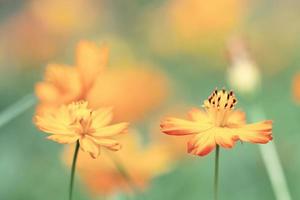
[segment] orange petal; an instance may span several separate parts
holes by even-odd
[[[260,122],[252,124],[241,126],[240,128],[232,129],[232,130],[236,131],[236,133],[239,139],[242,141],[254,143],[263,143],[261,144],[268,143],[271,139],[272,141],[272,121],[262,121],[264,122]]]
[[[79,136],[73,135],[61,135],[53,134],[55,135],[51,135],[46,138],[62,144],[68,144],[76,142],[79,138]]]
[[[167,134],[172,135],[185,135],[196,134],[204,131],[212,127],[211,126],[209,123],[203,123],[186,120],[182,119],[174,118],[166,118],[161,124],[161,131]]]
[[[225,148],[232,148],[235,144],[235,143],[238,139],[238,138],[231,129],[225,128],[215,128],[215,140],[217,144]]]
[[[48,103],[53,102],[57,102],[57,98],[58,99],[60,94],[59,93],[58,88],[56,87],[52,84],[45,82],[40,82],[35,85],[35,91],[36,95],[40,101]]]
[[[91,139],[87,137],[84,137],[79,140],[81,149],[86,152],[90,153],[90,154],[93,158],[97,158],[99,156],[100,152],[100,147]]]
[[[200,109],[194,108],[188,113],[189,120],[190,118],[193,121],[197,121],[204,122],[208,123],[209,121],[209,117],[208,117],[206,112],[201,111]]]
[[[216,146],[215,135],[213,131],[215,129],[212,129],[208,131],[203,132],[205,133],[195,135],[188,143],[188,153],[189,153],[200,156],[204,156],[210,153],[215,147]]]
[[[230,115],[228,119],[228,124],[245,124],[246,122],[246,116],[244,112],[240,111],[233,111]]]
[[[107,46],[103,45],[100,49],[97,45],[91,42],[85,41],[80,41],[77,46],[76,59],[77,59],[76,63],[82,77],[83,82],[86,89],[91,87],[91,86],[100,72],[104,71],[106,65],[107,67],[109,50],[108,50]]]
[[[122,123],[120,123],[104,127],[99,128],[95,130],[97,132],[93,133],[93,136],[100,137],[105,137],[114,136],[123,133],[127,130],[129,124],[124,122]]]

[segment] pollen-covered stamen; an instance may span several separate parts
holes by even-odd
[[[208,98],[208,100],[204,101],[204,106],[211,117],[217,126],[225,126],[228,120],[228,118],[231,112],[234,108],[237,102],[237,100],[235,96],[233,91],[229,91],[229,92],[224,89],[218,91],[216,88]]]

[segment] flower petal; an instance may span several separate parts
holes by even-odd
[[[107,47],[104,45],[101,47],[99,47],[95,44],[91,42],[85,41],[80,41],[77,47],[76,58],[77,59],[76,63],[82,77],[83,83],[85,88],[87,89],[91,87],[96,78],[99,74],[99,73],[103,71],[107,65],[108,61],[108,55],[109,51]]]
[[[79,138],[79,136],[73,135],[62,135],[54,134],[49,136],[46,138],[62,144],[70,144],[76,142]]]
[[[244,125],[240,127],[235,129],[231,129],[237,133],[235,133],[241,141],[249,142],[254,143],[260,143],[264,144],[270,142],[268,141],[272,140],[272,121],[262,121],[264,122],[253,123],[255,124]]]
[[[99,128],[95,130],[95,133],[93,133],[93,136],[101,137],[105,137],[114,136],[123,133],[127,130],[129,124],[124,122],[122,123],[120,123],[104,127]]]
[[[121,148],[121,146],[119,142],[115,140],[112,139],[100,138],[93,137],[92,140],[96,143],[101,146],[103,146],[111,150],[116,151],[120,150]],[[91,137],[90,135],[89,137]]]
[[[93,112],[93,128],[97,129],[102,127],[110,123],[113,117],[112,108],[113,107],[104,107],[106,108],[101,108]]]
[[[209,122],[209,116],[208,118],[207,113],[202,111],[202,110],[195,108],[192,109],[192,110],[188,112],[188,116],[190,120],[191,119],[193,121],[208,122]]]
[[[240,111],[233,111],[230,115],[228,119],[228,124],[245,124],[246,122],[246,116],[244,112]]]
[[[235,144],[235,143],[238,139],[238,138],[231,129],[225,128],[216,128],[214,129],[215,133],[215,139],[216,143],[224,148],[232,148]]]
[[[188,153],[189,153],[200,156],[204,156],[208,154],[215,148],[216,144],[215,138],[214,129],[211,129],[211,130],[203,132],[202,134],[198,134],[193,137],[188,143]]]
[[[97,158],[99,156],[100,152],[100,147],[91,139],[87,137],[84,137],[79,140],[81,149],[86,152],[90,153],[90,154],[93,158]]]
[[[161,127],[161,131],[167,134],[172,135],[185,135],[196,134],[204,131],[211,128],[212,127],[211,124],[198,122],[175,118],[168,118],[163,121],[162,122],[160,126]]]

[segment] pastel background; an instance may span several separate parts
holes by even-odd
[[[202,103],[216,87],[229,89],[235,86],[231,79],[239,78],[252,80],[248,71],[241,71],[235,77],[231,71],[237,56],[253,61],[258,71],[253,74],[259,84],[254,86],[251,94],[245,94],[240,88],[235,93],[239,100],[238,106],[247,112],[248,122],[263,117],[274,121],[273,138],[281,163],[289,193],[292,199],[300,199],[300,161],[299,157],[300,81],[295,79],[297,73],[300,73],[300,37],[299,10],[300,2],[296,0],[281,1],[214,0],[210,1],[198,0],[114,0],[29,0],[25,1],[11,0],[1,0],[0,6],[0,199],[7,200],[54,200],[62,200],[67,198],[70,170],[66,161],[68,157],[64,146],[45,139],[45,135],[36,129],[31,121],[35,111],[36,99],[34,93],[35,84],[43,79],[45,68],[49,63],[74,65],[76,46],[79,41],[86,40],[98,45],[106,44],[110,51],[107,74],[95,95],[116,104],[119,110],[118,118],[130,121],[133,140],[137,140],[139,145],[128,143],[134,147],[124,151],[129,170],[134,175],[142,168],[146,185],[142,184],[142,194],[137,195],[134,199],[159,200],[177,199],[182,200],[212,199],[214,159],[213,153],[205,157],[198,157],[187,154],[184,142],[164,135],[159,131],[159,122],[165,116],[171,115],[181,117],[192,107],[201,107]],[[240,144],[230,150],[221,149],[220,168],[220,200],[274,200],[276,196],[258,145]],[[127,199],[127,192],[121,189],[103,189],[104,185],[115,184],[115,179],[103,170],[101,175],[91,175],[89,179],[97,182],[92,184],[79,175],[76,176],[74,200],[98,199]],[[104,182],[100,186],[96,185],[101,178]],[[99,170],[103,167],[99,156]],[[103,158],[103,162],[108,163],[107,158]],[[114,168],[108,164],[108,169]],[[149,166],[143,162],[149,162]]]

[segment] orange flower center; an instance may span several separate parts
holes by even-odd
[[[215,126],[222,127],[226,126],[229,117],[237,102],[237,100],[232,90],[229,92],[224,89],[219,91],[216,89],[209,97],[208,99],[204,101],[204,105],[203,105],[210,117],[213,122],[214,122]]]

